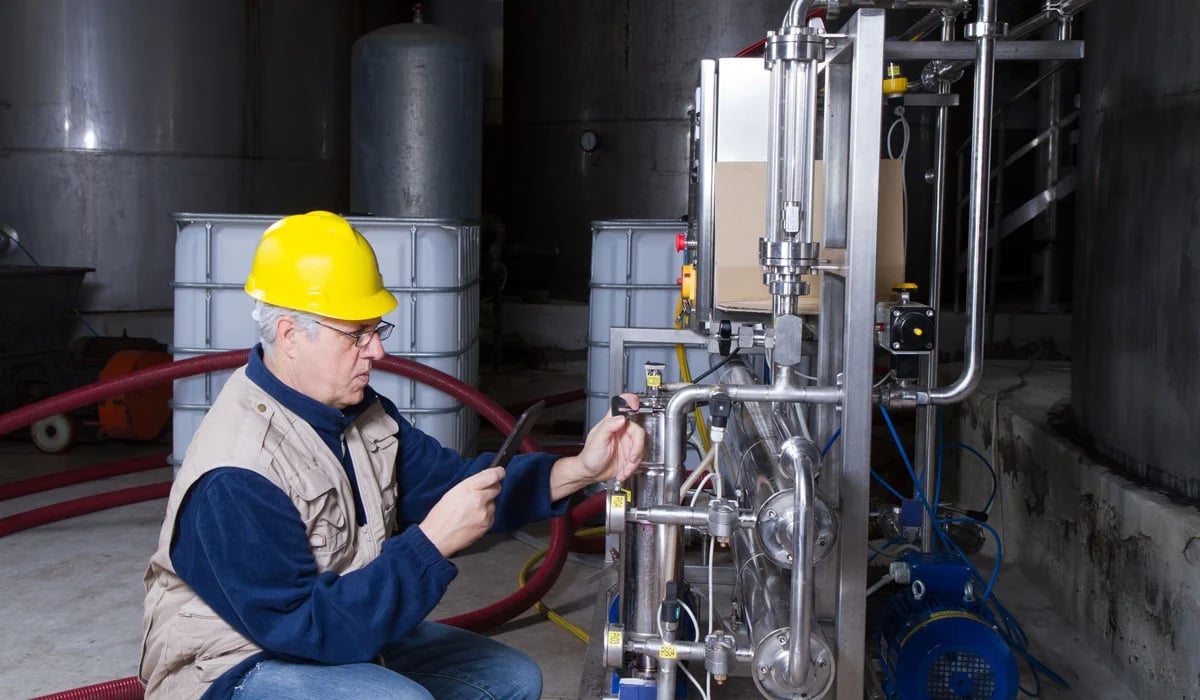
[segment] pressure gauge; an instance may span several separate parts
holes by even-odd
[[[598,138],[596,133],[590,129],[582,132],[580,136],[580,146],[584,152],[592,152],[598,147]]]

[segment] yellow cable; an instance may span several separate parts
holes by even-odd
[[[686,383],[692,383],[692,377],[685,349],[682,344],[676,344],[675,349],[680,371],[681,380]],[[704,452],[708,451],[711,445],[707,428],[701,411],[698,407],[693,410],[698,433]],[[675,328],[680,328],[680,321],[682,310],[682,297],[677,302],[675,315],[676,319]]]
[[[536,610],[547,617],[551,621],[565,629],[585,643],[589,642],[590,638],[587,632],[575,625],[555,611],[539,601],[535,605]],[[521,587],[525,585],[529,575],[537,564],[545,557],[549,550],[547,548],[541,550],[528,560],[519,572],[518,582]],[[578,530],[575,534],[578,537],[594,536],[605,533],[605,527],[600,526]]]

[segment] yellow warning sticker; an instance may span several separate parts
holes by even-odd
[[[610,631],[608,634],[608,646],[622,646],[623,642],[623,636],[621,631]]]
[[[611,500],[611,504],[613,508],[624,508],[626,501],[626,496],[622,493],[617,493],[612,495]]]

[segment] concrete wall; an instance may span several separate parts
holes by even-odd
[[[958,439],[992,457],[1001,477],[1001,491],[991,512],[991,522],[1003,536],[1006,561],[1017,563],[1078,628],[1111,655],[1115,671],[1140,699],[1198,700],[1200,694],[1200,511],[1133,483],[1093,460],[1059,430],[1059,417],[1071,413],[1066,408],[1069,378],[1065,365],[1014,363],[990,366],[980,390],[946,418],[947,440]],[[946,472],[960,475],[959,499],[970,507],[978,507],[986,501],[991,485],[968,460],[958,469],[948,459]]]

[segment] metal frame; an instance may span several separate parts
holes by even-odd
[[[612,327],[610,331],[609,353],[610,395],[614,396],[628,390],[625,386],[625,350],[627,346],[640,346],[645,347],[678,345],[677,344],[708,347],[709,339],[705,335],[689,329],[670,329],[619,327]]]
[[[703,59],[700,63],[700,83],[698,91],[698,145],[696,149],[696,231],[697,298],[695,312],[692,316],[692,329],[701,331],[712,322],[715,311],[713,307],[714,284],[713,280],[715,237],[714,200],[716,151],[716,143],[717,61]]]
[[[785,458],[788,451],[774,442],[801,428],[804,436],[791,438],[793,464],[840,429],[841,440],[831,445],[822,474],[793,467],[795,508],[795,538],[786,544],[792,569],[789,622],[770,616],[772,645],[783,657],[759,656],[767,636],[735,649],[739,663],[752,656],[751,672],[760,691],[771,698],[798,695],[856,700],[878,690],[866,655],[866,561],[873,403],[919,409],[918,461],[929,464],[935,448],[933,406],[959,401],[975,389],[981,368],[982,240],[987,214],[992,85],[996,60],[1067,60],[1083,56],[1081,42],[1001,42],[1003,27],[995,21],[996,0],[979,0],[978,21],[965,25],[970,42],[953,42],[955,16],[941,15],[941,42],[896,42],[885,39],[885,10],[866,7],[853,15],[840,33],[813,42],[814,30],[786,21],[779,33],[768,33],[768,61],[817,61],[808,76],[824,75],[825,228],[819,261],[800,249],[805,227],[796,225],[795,214],[810,202],[794,161],[818,157],[797,144],[810,136],[812,113],[801,120],[791,102],[800,99],[800,85],[788,89],[786,101],[775,84],[771,108],[780,110],[772,122],[769,167],[779,166],[792,183],[783,203],[768,201],[768,231],[782,215],[780,231],[760,243],[760,263],[779,278],[771,283],[773,328],[752,343],[770,353],[772,378],[769,384],[744,383],[731,374],[719,385],[679,385],[646,392],[657,451],[654,458],[658,492],[673,501],[679,490],[683,459],[682,427],[693,407],[718,400],[771,412],[776,426],[745,428]],[[879,203],[880,89],[886,58],[924,58],[976,64],[972,122],[971,227],[972,316],[967,332],[967,360],[959,377],[951,385],[938,385],[936,355],[923,359],[918,384],[895,382],[881,388],[874,385],[876,266]],[[613,394],[625,390],[625,348],[632,345],[715,345],[712,336],[713,209],[718,63],[707,60],[701,64],[694,137],[696,162],[694,242],[699,292],[692,330],[616,328],[610,332],[610,386]],[[623,495],[620,508],[610,503],[609,519],[655,526],[653,548],[645,547],[658,574],[651,586],[658,589],[683,569],[678,527],[685,524],[720,538],[713,516],[671,503],[644,503],[628,518]],[[608,651],[637,653],[650,657],[669,647],[655,671],[646,665],[642,678],[657,677],[657,698],[665,700],[673,695],[676,659],[698,659],[703,650],[693,642],[675,642],[675,628],[668,626],[650,639],[618,640]],[[945,204],[946,134],[952,97],[947,76],[927,101],[938,108],[932,257],[934,306],[938,305]],[[804,325],[792,303],[802,290],[790,284],[792,277],[811,270],[818,271],[821,293],[814,385],[799,382],[794,367],[812,356],[801,351]],[[838,534],[831,554],[813,562],[811,536],[817,499],[836,511]],[[771,488],[742,503],[745,487],[735,487],[740,521],[761,525],[764,512],[773,519],[782,511],[759,508],[789,490],[772,481]],[[837,668],[829,686],[806,686],[815,670],[802,657],[807,647],[812,661],[829,674],[827,637],[832,633]],[[804,404],[815,423],[813,431],[789,412]],[[784,175],[768,170],[768,191],[774,194]],[[929,547],[934,524],[926,521],[922,542]],[[922,31],[932,31],[939,21],[926,19]],[[648,601],[662,600],[664,590],[654,590]],[[926,492],[935,473],[926,467]],[[718,485],[714,503],[726,503]],[[773,686],[763,682],[769,664]]]
[[[840,381],[844,394],[841,407],[841,441],[831,463],[837,470],[835,502],[840,505],[840,530],[837,558],[837,592],[835,630],[837,658],[836,699],[862,699],[864,690],[866,613],[865,608],[867,531],[874,344],[873,339],[880,140],[878,94],[883,78],[885,27],[883,10],[866,9],[854,14],[845,27],[846,39],[827,53],[825,69],[825,120],[826,206],[824,247],[831,256],[839,248],[844,255],[840,271],[826,270],[822,273],[822,303],[818,363],[820,384]],[[820,424],[826,431],[839,423],[830,406],[823,409]]]

